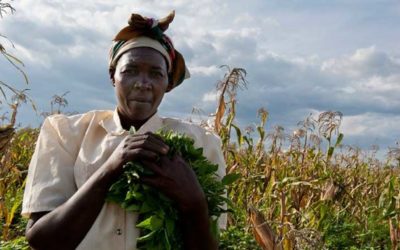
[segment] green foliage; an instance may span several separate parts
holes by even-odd
[[[235,213],[230,216],[228,228],[220,233],[220,249],[257,249],[252,232],[253,225],[246,218],[248,206],[254,205],[263,213],[277,235],[289,242],[290,249],[320,249],[321,244],[327,249],[390,249],[392,245],[390,238],[389,220],[398,223],[400,207],[400,176],[398,167],[390,162],[382,163],[370,157],[362,156],[360,151],[350,148],[344,150],[334,143],[335,150],[327,167],[326,155],[316,143],[314,130],[309,129],[307,134],[298,138],[301,143],[296,143],[295,138],[291,139],[292,145],[285,153],[279,147],[279,130],[267,134],[269,140],[274,143],[260,151],[256,151],[257,147],[253,142],[249,133],[239,131],[244,143],[239,147],[229,143],[224,151],[230,176],[224,178],[225,185],[233,181],[228,190],[228,195],[235,205]],[[38,133],[38,129],[20,129],[15,134],[5,151],[0,152],[1,164],[0,172],[1,214],[0,230],[2,235],[2,249],[24,249],[23,238],[26,220],[20,216],[23,185],[27,169]],[[127,201],[123,205],[128,211],[141,211],[149,214],[159,207],[160,200],[168,204],[169,200],[148,187],[142,186],[142,190],[131,189],[125,196],[110,196],[110,200]],[[169,205],[170,210],[140,219],[142,231],[148,231],[164,229],[172,235],[177,229],[166,214],[176,213]],[[127,166],[125,178],[133,183],[139,174],[150,174],[136,164],[137,169],[128,174],[131,168]],[[139,241],[146,242],[166,236],[145,233]],[[200,149],[178,149],[191,151],[190,157],[194,158],[200,154]],[[310,231],[320,233],[320,237],[313,237]],[[282,200],[287,205],[283,214]],[[146,201],[141,205],[133,200]],[[155,192],[148,196],[143,193]],[[174,147],[182,148],[178,143]]]
[[[343,214],[338,218],[330,218],[324,220],[324,226],[323,230],[324,234],[323,238],[326,246],[329,249],[372,249],[376,248],[383,249],[389,249],[390,243],[390,238],[388,237],[389,227],[388,223],[385,223],[380,217],[376,218],[372,216],[369,217],[367,223],[367,227],[365,228],[356,221],[352,221],[350,217]]]
[[[228,228],[220,232],[220,249],[258,249],[253,232],[256,227],[248,215],[249,208],[254,207],[266,217],[264,223],[269,225],[283,249],[398,249],[400,240],[400,147],[391,148],[387,159],[380,161],[375,158],[375,151],[363,152],[356,148],[343,146],[344,135],[340,133],[341,112],[325,112],[320,114],[318,118],[307,117],[292,134],[287,134],[283,128],[278,126],[269,132],[264,128],[269,113],[263,109],[259,110],[260,123],[253,127],[241,128],[235,124],[235,89],[241,85],[230,87],[225,85],[238,83],[243,77],[240,69],[233,69],[220,86],[223,94],[218,105],[215,127],[223,143],[223,151],[229,175],[223,179],[222,184],[231,184],[226,191],[231,202],[230,208],[235,211],[228,216]],[[26,243],[23,238],[26,221],[20,216],[23,187],[27,169],[37,136],[38,129],[21,129],[14,134],[8,147],[0,153],[1,164],[0,171],[0,231],[2,236],[1,249],[25,249]],[[138,225],[143,233],[139,244],[156,243],[152,246],[155,250],[158,242],[166,241],[166,246],[175,244],[167,235],[179,235],[176,223],[177,214],[169,199],[152,189],[143,185],[133,185],[141,174],[152,174],[138,164],[128,164],[119,184],[115,184],[110,191],[109,200],[117,202],[127,210],[142,213]],[[174,143],[174,138],[171,143],[183,156],[187,155],[193,166],[198,165],[205,177],[201,178],[204,185],[210,189],[223,190],[220,184],[216,185],[211,180],[215,179],[212,173],[216,167],[205,163],[197,158],[202,152],[181,142]],[[223,210],[218,207],[222,200],[218,199],[210,200],[210,214],[218,215]]]
[[[340,119],[334,116],[342,114],[333,112],[329,114],[321,113],[326,118],[307,122],[307,126],[299,128],[300,131],[291,136],[283,134],[279,128],[269,134],[270,148],[261,154],[254,150],[254,144],[237,146],[232,143],[224,149],[230,152],[227,158],[227,165],[235,167],[229,171],[246,177],[240,179],[231,186],[228,193],[232,200],[243,212],[253,205],[261,210],[279,238],[283,239],[283,249],[390,249],[392,243],[390,229],[394,236],[397,228],[389,229],[389,220],[395,221],[394,225],[399,225],[400,203],[400,169],[389,162],[380,162],[373,158],[362,157],[359,150],[351,148],[344,152],[342,146],[343,134],[339,132]],[[282,151],[282,141],[289,139],[290,145],[288,150]],[[321,150],[321,142],[324,138],[328,146],[326,152]],[[232,229],[236,228],[237,224],[232,222]],[[264,135],[258,130],[260,137]],[[237,130],[236,134],[243,134]]]
[[[0,152],[0,223],[1,239],[5,241],[23,235],[25,231],[26,220],[20,216],[24,189],[28,166],[34,149],[34,145],[38,134],[38,129],[19,129],[13,136],[8,146],[4,151]]]
[[[245,230],[245,225],[241,224],[243,225],[238,224],[240,225],[235,225],[228,228],[228,229],[221,232],[220,237],[219,249],[222,250],[235,250],[250,249],[254,250],[261,249],[257,244],[255,240],[253,235]]]
[[[120,204],[125,210],[139,213],[139,221],[136,226],[141,229],[141,236],[138,240],[138,248],[143,249],[182,249],[182,233],[179,228],[179,218],[178,213],[172,201],[163,195],[161,192],[139,182],[140,176],[153,174],[152,172],[143,167],[140,163],[130,162],[124,166],[125,169],[123,175],[110,188],[107,198],[107,200]],[[209,162],[203,155],[203,149],[194,147],[194,141],[189,137],[169,131],[170,132],[159,131],[158,133],[169,147],[168,157],[172,157],[176,154],[182,155],[185,161],[192,167],[205,194],[208,203],[211,231],[214,232],[214,237],[218,238],[217,218],[223,213],[226,212],[223,208],[223,204],[228,201],[224,195],[225,191],[225,186],[234,182],[240,176],[236,175],[227,175],[219,182],[217,175],[218,166]]]
[[[235,210],[231,215],[231,219],[235,221],[232,226],[229,226],[226,230],[222,230],[220,234],[219,243],[219,250],[240,250],[244,249],[261,250],[261,249],[256,242],[252,233],[251,233],[248,225],[246,225],[246,215],[243,211],[239,210]]]
[[[30,248],[25,238],[26,237],[20,236],[22,237],[19,237],[9,241],[0,241],[0,245],[2,250],[29,250]]]
[[[272,131],[265,131],[265,124],[269,113],[263,109],[259,110],[260,124],[246,128],[245,133],[234,123],[236,98],[236,92],[232,91],[227,94],[222,90],[231,89],[240,84],[240,78],[234,76],[235,68],[223,80],[221,96],[219,100],[215,127],[223,143],[223,149],[227,166],[227,172],[240,174],[242,177],[229,188],[228,195],[239,210],[244,213],[254,206],[266,216],[264,224],[268,222],[282,245],[276,247],[286,249],[377,249],[396,248],[400,235],[400,170],[398,162],[400,149],[393,148],[395,164],[388,158],[386,162],[381,162],[374,158],[375,152],[370,156],[363,156],[359,149],[343,146],[344,135],[339,131],[343,113],[330,111],[321,113],[317,118],[309,117],[297,125],[301,126],[292,135],[286,134],[283,128],[278,126]],[[236,230],[239,221],[233,221],[225,233]],[[231,130],[237,134],[237,141],[231,140]],[[256,145],[252,139],[258,137],[259,140]],[[251,135],[255,130],[259,135]],[[232,239],[232,245],[238,244]],[[250,245],[242,249],[251,249]],[[251,224],[254,229],[257,225]]]

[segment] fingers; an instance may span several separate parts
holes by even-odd
[[[127,161],[131,160],[144,159],[152,160],[156,160],[159,158],[159,154],[153,151],[145,149],[146,148],[132,148],[134,149],[129,149],[124,152],[125,156],[124,159],[128,160]]]
[[[143,175],[140,177],[140,181],[145,184],[146,184],[155,188],[159,188],[162,187],[162,186],[165,181],[165,175],[163,172],[162,167],[159,166],[153,162],[146,160],[142,160],[143,165],[154,173],[155,174],[151,176],[147,176]]]
[[[159,157],[167,154],[169,149],[168,145],[165,144],[160,138],[150,132],[145,134],[141,134],[129,135],[121,142],[120,155],[121,162],[125,163],[129,161],[145,160],[154,161],[158,161]]]
[[[159,166],[153,162],[146,160],[142,160],[142,162],[146,167],[152,171],[157,175],[162,176],[163,174],[161,169],[160,166]]]
[[[162,146],[167,146],[164,142],[162,138],[158,135],[150,132],[147,132],[143,134],[137,134],[136,136],[143,139],[147,139]]]
[[[155,135],[151,133],[145,133],[147,134],[132,135],[127,138],[127,145],[128,149],[141,148],[143,148],[156,153],[164,155],[168,152],[169,148],[160,138]]]
[[[183,158],[180,154],[174,154],[171,159],[165,156],[161,157],[160,158],[160,163],[162,166],[167,165],[171,165],[180,164],[187,165],[186,161]]]
[[[160,179],[158,177],[150,176],[152,177],[148,176],[141,176],[140,178],[140,182],[142,182],[144,184],[154,187],[154,188],[158,188],[160,184]]]
[[[143,134],[146,135],[150,135],[157,139],[163,144],[164,144],[164,141],[160,135],[155,134],[151,132],[147,132]]]

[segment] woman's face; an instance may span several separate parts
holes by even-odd
[[[132,49],[123,54],[118,61],[115,72],[114,77],[115,90],[118,102],[118,110],[120,114],[131,120],[145,120],[152,116],[156,111],[168,87],[168,77],[166,61],[159,52],[151,48],[140,47]]]

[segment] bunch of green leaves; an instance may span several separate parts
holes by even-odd
[[[141,230],[141,235],[136,242],[139,249],[183,249],[183,244],[182,233],[179,226],[179,214],[172,200],[165,196],[160,191],[139,182],[140,176],[153,174],[150,170],[146,169],[140,162],[129,162],[124,167],[125,171],[118,180],[111,186],[107,197],[108,201],[114,202],[120,204],[126,211],[139,213],[139,221],[136,226]],[[205,156],[204,158],[202,148],[195,148],[194,144],[194,140],[184,135],[176,133],[172,131],[161,131],[156,132],[169,147],[168,157],[172,158],[174,155],[179,154],[194,171],[207,199],[211,230],[215,238],[218,238],[218,228],[217,221],[219,216],[223,213],[228,212],[224,208],[224,204],[229,202],[225,195],[227,186],[239,177],[236,175],[227,175],[220,181],[217,174],[218,165],[210,163]]]

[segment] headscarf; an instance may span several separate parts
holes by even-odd
[[[167,91],[171,90],[183,82],[183,80],[189,78],[190,74],[185,64],[183,56],[175,49],[171,40],[164,32],[168,29],[169,25],[173,20],[175,15],[174,10],[168,16],[159,20],[151,18],[144,17],[138,14],[132,13],[128,23],[129,25],[120,30],[113,40],[113,43],[109,55],[109,68],[110,72],[116,71],[115,70],[117,63],[122,54],[133,48],[142,47],[149,47],[158,51],[163,55],[167,62],[169,78],[169,83]]]

